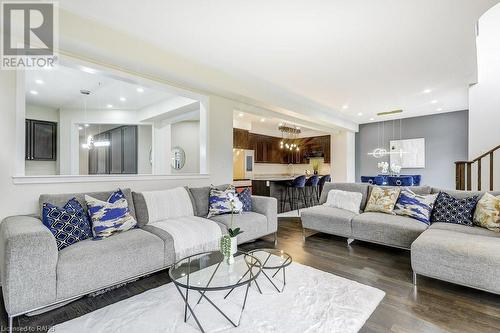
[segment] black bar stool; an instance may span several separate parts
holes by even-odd
[[[300,176],[285,184],[285,194],[283,202],[282,211],[284,211],[288,202],[291,211],[294,211],[296,206],[299,213],[300,211],[300,206],[299,202],[302,196],[303,203],[306,208],[307,206],[305,192],[305,188],[306,176]]]
[[[316,174],[308,178],[305,184],[305,190],[307,202],[312,206],[319,202],[319,190],[318,188],[319,178]]]
[[[325,175],[320,178],[318,184],[319,189],[318,198],[318,203],[319,201],[320,197],[323,190],[324,184],[331,181],[331,176],[329,175]]]

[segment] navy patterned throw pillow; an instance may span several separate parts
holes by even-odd
[[[456,198],[445,192],[440,192],[435,202],[431,219],[432,223],[439,222],[451,223],[469,226],[473,226],[473,216],[477,203],[479,197],[477,195],[461,199]]]
[[[90,222],[87,215],[79,202],[74,198],[73,198],[67,202],[65,206],[61,208],[49,203],[44,203],[42,211],[42,222],[52,233],[56,240],[58,250],[62,250],[62,249],[92,236]]]
[[[252,211],[252,200],[250,187],[249,189],[248,187],[246,188],[240,192],[237,195],[239,199],[243,205],[243,211],[246,212]]]
[[[130,212],[127,200],[124,194],[120,189],[111,194],[107,201],[102,201],[87,195],[85,195],[88,211],[92,221],[92,228],[94,239],[102,239],[110,236],[116,233],[123,232],[134,228],[137,226],[137,222]]]

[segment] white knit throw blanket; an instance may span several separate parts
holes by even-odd
[[[160,191],[150,191],[142,192],[147,206],[149,219],[149,224],[167,219],[189,216],[194,216],[193,206],[187,190],[181,186],[177,188]]]
[[[216,222],[207,219],[194,216],[190,216],[188,217],[182,217],[173,219],[169,219],[147,224],[164,230],[170,234],[173,238],[176,257],[176,261],[191,255],[197,254],[202,252],[215,251],[219,249],[219,244],[222,234],[220,227]]]

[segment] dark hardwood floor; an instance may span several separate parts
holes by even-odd
[[[302,243],[302,232],[299,218],[280,219],[278,247],[286,251],[293,257],[294,261],[384,290],[386,295],[382,302],[369,319],[361,331],[365,333],[378,332],[500,332],[500,296],[420,276],[418,287],[414,288],[411,281],[410,252],[406,251],[357,241],[348,246],[344,238],[319,233],[308,237],[305,244]],[[96,297],[86,297],[60,308],[41,315],[31,317],[23,316],[15,319],[15,325],[25,331],[38,332],[46,331],[49,326],[71,319],[169,282],[167,271],[163,271]],[[272,246],[271,239],[258,241],[240,246],[242,250]],[[6,329],[6,315],[2,304],[1,328]]]

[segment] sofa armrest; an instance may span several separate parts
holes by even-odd
[[[2,289],[6,312],[10,315],[16,315],[56,301],[56,269],[58,258],[58,253],[56,241],[50,230],[37,218],[29,216],[15,216],[5,218],[0,225],[0,265]]]
[[[268,232],[273,233],[277,231],[277,199],[272,197],[256,196],[252,196],[252,211],[258,213],[262,214],[266,216],[268,221]]]

